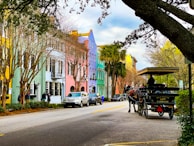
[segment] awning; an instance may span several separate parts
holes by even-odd
[[[147,74],[158,75],[162,75],[178,72],[179,70],[179,68],[177,67],[148,67],[143,69],[139,71],[138,71],[137,75],[143,75]]]

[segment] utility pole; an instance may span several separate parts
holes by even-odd
[[[189,78],[189,98],[190,106],[189,104],[190,110],[190,121],[192,124],[193,119],[192,112],[192,86],[191,82],[192,78],[191,71],[191,63],[188,64]]]

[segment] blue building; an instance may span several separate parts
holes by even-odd
[[[88,82],[88,92],[98,93],[97,92],[97,80],[96,82],[97,78],[97,46],[95,40],[94,35],[92,30],[91,30],[87,33],[79,33],[79,40],[80,42],[84,42],[86,39],[88,42],[87,46],[88,50],[88,70],[87,68],[88,74],[88,78],[87,76]]]

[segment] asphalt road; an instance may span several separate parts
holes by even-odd
[[[141,116],[134,112],[128,113],[128,101],[118,102],[105,103],[102,105],[92,106],[80,108],[68,108],[52,110],[35,113],[26,114],[2,117],[0,117],[0,146],[120,146],[124,145],[151,146],[176,146],[177,140],[179,136],[180,132],[179,126],[177,125],[176,116],[171,121],[166,113],[163,117],[159,117],[156,113],[149,113],[150,117],[147,119]]]

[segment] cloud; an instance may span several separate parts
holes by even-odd
[[[66,11],[65,15],[69,22],[72,22],[73,29],[75,29],[79,31],[77,32],[83,33],[88,32],[92,29],[94,34],[95,40],[97,45],[101,45],[113,43],[115,41],[124,41],[125,37],[129,34],[141,24],[144,22],[134,14],[134,11],[127,6],[120,0],[119,1],[113,0],[115,1],[111,1],[111,7],[109,11],[110,14],[104,19],[103,18],[102,24],[97,24],[97,20],[101,15],[101,9],[99,8],[95,8],[87,7],[84,12],[78,15],[76,14],[70,14]],[[137,59],[137,69],[142,69],[142,67],[146,67],[150,65],[149,62],[146,61],[144,56],[145,52],[145,45],[141,44],[136,44],[129,47],[127,52]]]
[[[154,66],[149,62],[148,62],[145,56],[146,52],[146,51],[145,47],[146,48],[145,44],[139,43],[135,44],[133,44],[128,48],[127,49],[127,53],[131,55],[136,58],[137,62],[136,66],[137,70],[140,70],[146,67],[149,67]]]

